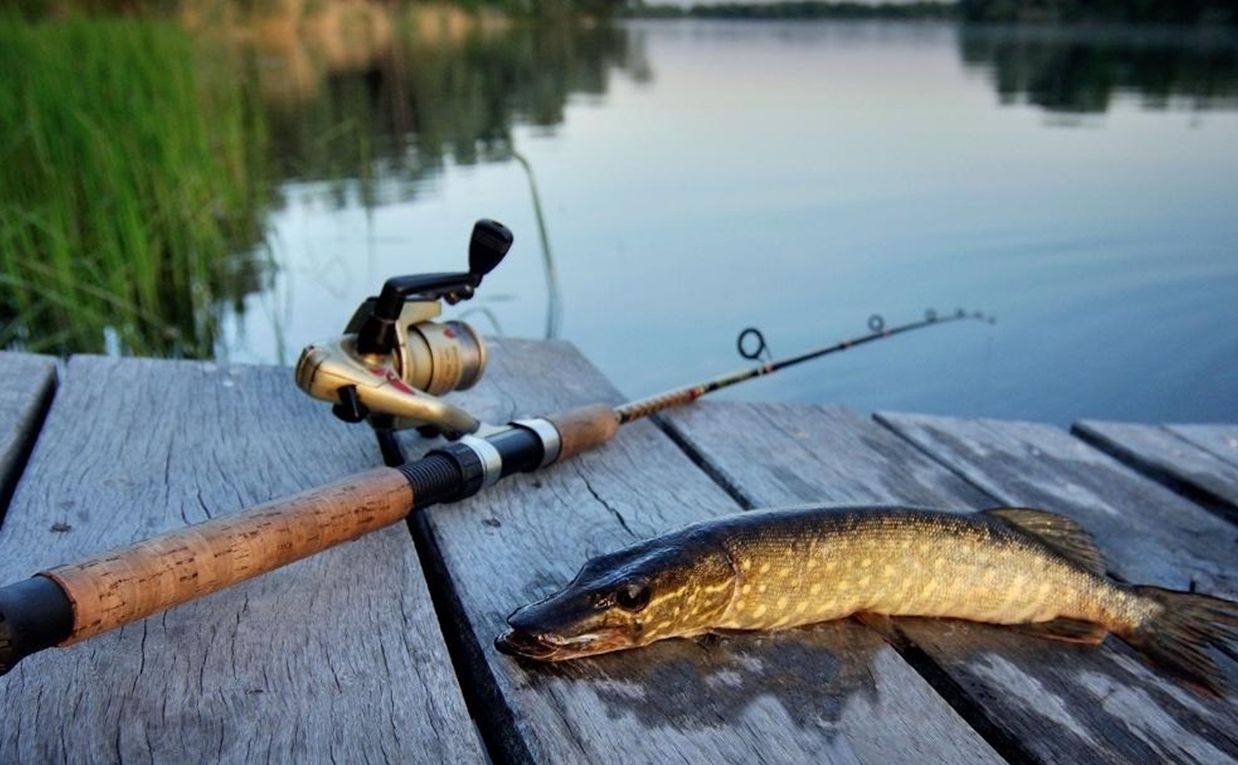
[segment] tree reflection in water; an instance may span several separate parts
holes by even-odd
[[[1052,112],[1079,114],[1106,112],[1115,96],[1135,96],[1146,109],[1177,108],[1199,110],[1238,107],[1238,33],[1222,28],[1065,27],[1034,25],[1012,27],[1002,26],[962,25],[959,31],[959,52],[966,66],[987,71],[1002,104],[1026,102]]]

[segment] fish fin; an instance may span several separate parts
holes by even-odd
[[[1238,603],[1213,596],[1169,590],[1151,586],[1135,586],[1136,595],[1151,599],[1162,607],[1160,612],[1147,619],[1145,623],[1120,636],[1156,665],[1205,695],[1220,696],[1225,692],[1224,677],[1207,651],[1209,645],[1228,654],[1228,643],[1238,642]]]
[[[896,646],[906,645],[908,641],[889,615],[871,612],[859,611],[851,615],[854,620],[880,634],[887,643]]]
[[[1101,575],[1105,574],[1105,562],[1093,539],[1077,522],[1064,516],[1043,510],[1024,508],[998,507],[982,511],[982,515],[995,517],[1022,532],[1037,539],[1064,557],[1094,574]]]
[[[1007,625],[1017,631],[1040,638],[1064,642],[1095,645],[1102,642],[1109,632],[1105,627],[1091,622],[1066,618],[1060,618],[1047,621]]]

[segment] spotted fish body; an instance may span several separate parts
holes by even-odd
[[[1118,626],[1145,616],[1151,607],[1124,589],[1068,560],[1050,548],[993,517],[902,510],[825,512],[811,509],[747,514],[719,527],[720,541],[736,563],[735,594],[717,626],[726,629],[773,629],[845,617],[858,612],[897,616],[949,617],[1002,624],[1040,622],[1062,617]]]
[[[1201,645],[1234,640],[1238,626],[1238,606],[1222,599],[1117,583],[1105,577],[1101,557],[1087,534],[1073,521],[1044,511],[1004,508],[966,515],[894,507],[833,509],[806,507],[743,513],[689,526],[588,561],[573,582],[549,598],[517,610],[508,619],[511,629],[496,641],[503,651],[541,660],[558,660],[646,645],[657,640],[719,631],[780,629],[856,615],[945,617],[1021,627],[1046,637],[1094,644],[1113,632],[1197,686],[1213,688],[1216,671]]]

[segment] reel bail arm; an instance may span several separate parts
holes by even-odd
[[[487,361],[484,340],[466,323],[458,321],[437,322],[442,302],[453,304],[472,298],[483,279],[502,261],[514,241],[511,232],[497,221],[482,219],[475,223],[469,240],[468,272],[403,275],[387,279],[378,295],[363,302],[348,324],[343,335],[304,348],[296,366],[296,383],[309,395],[332,404],[332,412],[344,422],[370,421],[387,465],[399,465],[405,461],[392,431],[414,427],[423,435],[444,435],[451,439],[478,431],[482,423],[468,412],[438,397],[451,391],[470,388],[480,377]]]

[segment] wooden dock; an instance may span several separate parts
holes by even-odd
[[[901,622],[908,641],[896,647],[850,620],[774,634],[660,643],[644,650],[538,667],[500,655],[491,644],[510,610],[567,582],[587,557],[694,520],[756,507],[803,503],[907,503],[965,512],[1000,504],[1036,506],[1073,516],[1094,533],[1117,579],[1238,596],[1238,426],[1159,426],[1082,422],[1070,432],[1043,424],[882,413],[870,419],[842,407],[704,402],[626,428],[604,448],[536,474],[514,477],[465,502],[433,508],[411,521],[99,638],[28,658],[0,683],[0,762],[600,762],[1063,763],[1238,762],[1238,698],[1204,700],[1155,672],[1116,639],[1096,649],[1041,641],[989,626],[919,620]],[[342,424],[294,387],[289,369],[79,356],[60,367],[43,357],[0,353],[0,493],[0,584],[15,581],[49,566],[316,485],[381,462],[369,429]],[[621,397],[608,381],[569,344],[493,340],[488,375],[458,400],[490,422]],[[406,444],[412,454],[427,447],[414,436]]]

